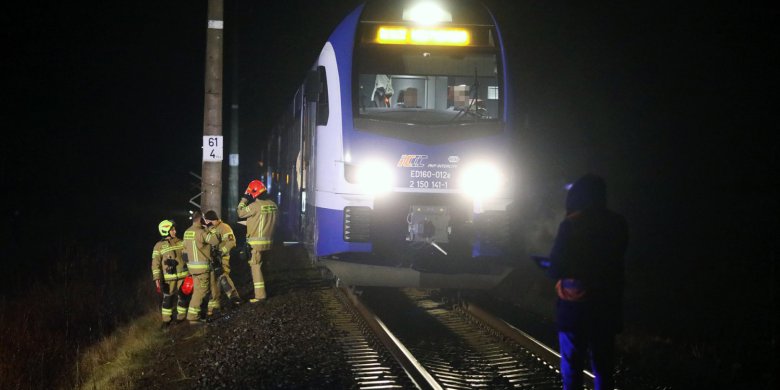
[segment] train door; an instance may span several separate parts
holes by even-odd
[[[316,133],[316,89],[318,88],[316,78],[312,71],[307,77],[304,87],[305,93],[305,102],[304,125],[302,128],[302,151],[301,155],[302,167],[302,182],[301,211],[300,215],[301,227],[301,235],[307,246],[313,242],[312,229],[314,222],[315,209],[314,208],[314,184],[312,178],[312,170],[314,166],[312,158],[313,138]]]
[[[301,232],[305,242],[312,253],[315,241],[316,227],[315,190],[317,146],[317,125],[327,125],[328,117],[328,92],[325,66],[318,66],[316,70],[313,70],[308,74],[305,87],[306,105],[305,125],[302,130],[302,184],[303,182],[301,205]]]
[[[295,241],[301,240],[301,221],[299,217],[302,208],[301,203],[303,182],[302,181],[302,157],[303,129],[305,126],[305,106],[303,97],[299,90],[294,101],[293,108],[292,117],[286,132],[288,135],[288,140],[286,157],[285,182],[286,187],[285,196],[286,204],[284,208],[285,212],[284,219],[286,223],[286,231],[290,240]]]

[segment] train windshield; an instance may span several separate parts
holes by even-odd
[[[356,59],[355,120],[359,128],[374,127],[384,124],[401,123],[407,126],[424,125],[463,125],[469,123],[497,122],[500,117],[502,105],[502,94],[497,56],[495,51],[490,50],[436,49],[400,47],[399,48],[375,47],[362,47]]]

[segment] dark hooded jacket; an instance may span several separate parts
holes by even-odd
[[[559,298],[557,304],[557,322],[560,330],[566,331],[587,328],[593,329],[610,330],[616,333],[622,331],[622,297],[624,281],[624,257],[628,240],[627,224],[623,216],[607,209],[606,204],[606,186],[603,179],[594,175],[585,175],[574,183],[570,189],[566,200],[567,216],[560,225],[550,257],[551,265],[547,274],[558,281],[556,288]]]

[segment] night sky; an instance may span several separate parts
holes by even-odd
[[[562,186],[588,171],[600,174],[607,179],[610,206],[627,216],[632,233],[627,266],[633,282],[653,297],[632,315],[656,318],[668,300],[682,300],[689,306],[715,311],[725,302],[742,307],[735,317],[744,318],[775,304],[777,211],[771,190],[777,177],[777,126],[768,120],[777,83],[771,53],[776,51],[776,35],[768,23],[777,19],[777,9],[696,5],[677,2],[619,2],[505,1],[485,1],[495,13],[508,47],[521,182],[519,204],[540,223],[557,223],[563,200]],[[128,261],[147,262],[159,219],[171,217],[186,225],[187,200],[198,192],[188,171],[200,172],[207,3],[202,1],[140,3],[82,2],[35,2],[3,12],[6,47],[1,64],[5,78],[2,172],[4,244],[14,255],[3,260],[14,263],[33,245],[49,245],[58,241],[109,245]],[[333,28],[359,1],[311,1],[255,2],[226,0],[225,33],[225,107],[234,88],[239,89],[242,186],[250,180],[264,133],[281,114]],[[238,80],[231,73],[237,58]],[[224,132],[230,128],[225,110]]]

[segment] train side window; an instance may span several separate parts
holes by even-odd
[[[320,92],[317,105],[317,116],[316,121],[317,125],[327,125],[329,117],[329,111],[328,88],[326,68],[323,66],[318,66],[318,70],[320,74],[320,81],[321,85]]]

